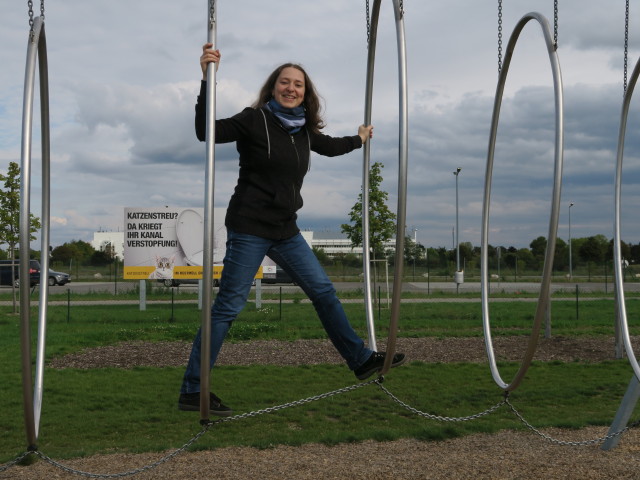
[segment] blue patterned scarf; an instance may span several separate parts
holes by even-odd
[[[291,134],[298,132],[305,124],[306,119],[305,116],[305,110],[303,106],[299,106],[294,108],[288,108],[284,107],[273,98],[271,98],[264,106],[275,115],[279,120],[284,128]]]

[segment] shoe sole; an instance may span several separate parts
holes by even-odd
[[[380,371],[383,369],[381,368],[372,368],[366,372],[356,376],[360,380],[364,380],[368,378],[375,373]],[[394,368],[401,365],[405,363],[406,359],[405,355],[402,360],[396,363],[392,363],[390,368]]]
[[[210,413],[214,415],[224,417],[228,417],[233,415],[233,411],[231,410],[222,411],[216,410],[211,410],[210,408],[209,413]],[[191,405],[179,404],[178,409],[182,411],[200,411],[200,408],[196,406]]]

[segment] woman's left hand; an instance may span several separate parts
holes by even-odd
[[[363,145],[371,138],[373,137],[373,126],[371,125],[366,126],[361,124],[358,128],[358,135],[360,136]]]

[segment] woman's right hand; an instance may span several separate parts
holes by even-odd
[[[207,80],[207,68],[208,64],[212,62],[216,64],[216,72],[219,65],[221,58],[221,54],[218,49],[214,50],[212,49],[213,45],[212,43],[207,43],[202,46],[203,52],[200,58],[200,63],[203,74],[203,80]]]

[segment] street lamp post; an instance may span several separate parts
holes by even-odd
[[[417,242],[417,228],[414,227],[413,230],[414,236],[413,257],[413,278],[415,282],[416,259],[418,253]]]
[[[572,279],[572,254],[571,233],[571,208],[574,204],[572,201],[569,205],[568,210],[568,228],[569,236],[568,234],[569,244],[569,276],[570,282]]]
[[[458,190],[458,177],[462,167],[458,167],[453,173],[455,177],[456,195],[456,228],[455,226],[456,266],[455,280],[457,288],[460,283],[463,283],[463,274],[460,268],[459,236],[459,213]]]

